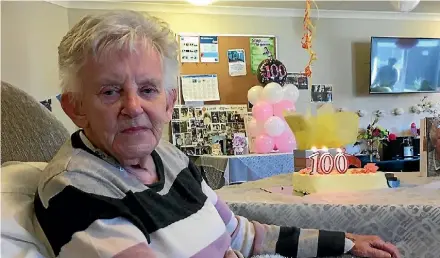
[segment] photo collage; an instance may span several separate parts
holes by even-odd
[[[232,142],[233,134],[239,132],[246,133],[244,118],[247,112],[247,105],[214,105],[193,107],[181,105],[174,108],[171,124],[172,143],[188,155],[200,155],[211,154],[211,145],[215,143],[219,143],[224,146],[223,153],[225,155],[233,154]]]

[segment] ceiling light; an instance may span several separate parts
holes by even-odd
[[[420,0],[392,0],[391,2],[395,9],[396,9],[401,12],[410,12],[416,8],[420,2]]]
[[[205,6],[210,4],[214,1],[212,0],[188,0],[186,1],[194,5],[201,6]]]

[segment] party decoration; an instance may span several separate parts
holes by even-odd
[[[296,111],[296,109],[293,103],[294,102],[292,102],[288,100],[283,100],[273,105],[273,113],[274,115],[283,119],[284,119],[284,112],[292,112]]]
[[[367,111],[363,110],[357,110],[356,113],[359,117],[363,117],[367,115]]]
[[[274,82],[280,84],[280,85],[284,85],[287,75],[287,70],[283,63],[276,59],[270,58],[262,61],[258,67],[257,78],[258,80],[263,86],[271,82]]]
[[[258,121],[264,121],[266,120],[273,115],[273,109],[272,105],[266,102],[262,101],[260,101],[253,106],[252,110],[252,114],[254,118]]]
[[[284,85],[286,79],[287,73],[285,66],[278,60],[270,58],[261,62],[258,68],[259,72],[256,77],[264,87],[258,86],[252,87],[248,92],[248,101],[253,104],[252,113],[252,118],[247,125],[248,135],[253,138],[254,152],[263,154],[275,151],[286,153],[292,152],[296,147],[296,140],[292,131],[284,120],[284,114],[296,111],[295,104],[299,96],[299,92],[295,85],[291,84]]]
[[[248,101],[253,105],[254,105],[260,100],[262,91],[263,91],[263,87],[258,85],[255,85],[257,86],[253,86],[250,90],[249,88],[248,95]]]
[[[378,118],[384,117],[385,116],[385,112],[382,110],[377,110],[373,112],[373,115]]]
[[[313,33],[315,29],[315,27],[312,23],[310,18],[310,14],[312,2],[316,5],[316,4],[313,0],[306,0],[306,5],[304,18],[303,25],[304,30],[304,34],[301,41],[302,47],[304,49],[306,49],[309,54],[309,60],[304,72],[305,75],[310,78],[312,74],[311,66],[313,62],[317,59],[316,54],[312,49]]]
[[[391,2],[395,9],[401,12],[410,12],[415,9],[420,2],[420,0],[391,0]]]
[[[349,166],[349,162],[346,154],[340,151],[333,157],[328,151],[328,149],[324,149],[326,150],[320,151],[315,150],[315,152],[308,158],[311,162],[311,169],[310,174],[314,174],[318,173],[323,174],[329,174],[333,171],[334,167],[338,173],[343,174],[348,170]]]
[[[276,116],[271,116],[273,117],[268,118],[264,124],[264,128],[267,135],[274,137],[279,136],[282,134],[285,129],[285,123],[281,118]]]
[[[396,108],[392,110],[392,114],[396,116],[398,116],[404,114],[404,112],[403,108]]]
[[[283,88],[284,99],[287,100],[291,101],[295,103],[298,100],[299,96],[299,91],[297,87],[295,85],[291,84],[285,84]]]
[[[247,126],[248,126],[248,131],[251,137],[252,136],[258,136],[262,131],[263,133],[264,127],[264,123],[262,126],[260,122],[259,124],[255,118],[252,118],[250,122],[249,122]]]
[[[290,112],[285,115],[285,119],[295,136],[298,149],[305,150],[309,149],[313,146],[325,146],[328,148],[338,148],[346,145],[355,143],[357,141],[357,137],[359,125],[359,118],[356,113],[348,112],[335,112],[331,104],[327,103],[318,108],[316,116],[304,116],[294,112]]]
[[[273,82],[272,82],[268,84],[263,88],[261,95],[262,100],[266,101],[271,104],[274,104],[282,100],[283,98],[283,90],[280,84]]]
[[[263,134],[256,137],[255,142],[255,148],[256,152],[262,154],[271,152],[274,148],[274,142],[272,138],[264,134]]]
[[[286,123],[285,128],[286,128],[283,133],[279,136],[278,137],[274,137],[275,148],[281,153],[288,153],[293,152],[294,149],[296,149],[296,141],[295,137],[290,129]]]

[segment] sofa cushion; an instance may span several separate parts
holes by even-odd
[[[45,246],[36,239],[33,221],[34,211],[33,204],[34,196],[36,192],[41,172],[48,163],[40,163],[36,162],[32,163],[10,162],[2,164],[1,183],[1,237],[2,257],[24,257],[28,258],[33,257],[47,257]]]
[[[32,161],[41,162],[49,162],[69,136],[67,129],[43,106],[36,100],[25,92],[2,81],[1,88],[1,162],[14,161],[19,161],[28,162]]]

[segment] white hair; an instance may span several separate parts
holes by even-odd
[[[163,81],[163,86],[167,91],[171,91],[177,87],[177,78],[179,73],[178,52],[178,45],[175,35],[167,23],[147,14],[133,11],[126,11],[124,10],[105,13],[100,15],[90,15],[83,18],[64,36],[58,48],[58,52],[59,56],[58,61],[62,92],[67,92],[80,93],[77,77],[78,72],[84,64],[87,57],[92,54],[96,59],[115,50],[120,50],[128,47],[129,51],[134,52],[139,51],[135,46],[137,42],[141,41],[144,47],[150,46],[159,53],[162,61],[163,71],[164,76]]]

